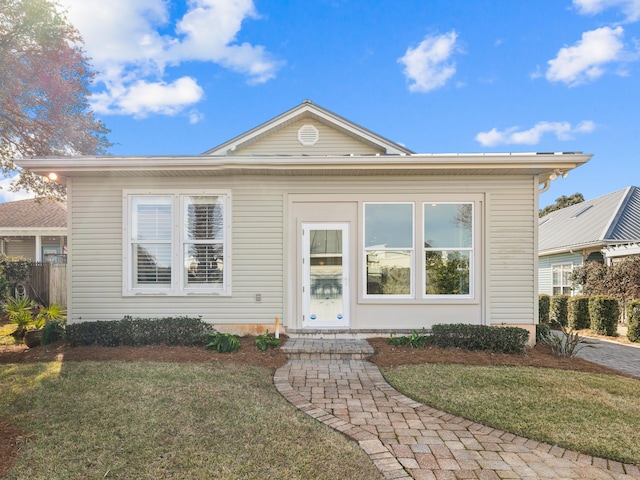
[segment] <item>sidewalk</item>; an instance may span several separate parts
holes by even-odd
[[[386,479],[538,479],[543,478],[564,479],[640,479],[640,469],[635,465],[630,465],[572,452],[559,447],[541,443],[472,422],[423,405],[404,396],[387,384],[376,366],[365,360],[350,360],[340,353],[343,345],[353,351],[354,342],[365,348],[370,346],[364,341],[290,339],[284,347],[293,352],[304,344],[303,352],[275,372],[274,385],[285,398],[302,411],[358,442]],[[310,352],[315,349],[319,353],[316,360]]]

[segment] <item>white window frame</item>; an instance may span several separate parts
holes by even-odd
[[[560,278],[562,283],[564,276],[564,271],[565,267],[568,267],[570,273],[574,268],[574,264],[570,262],[563,262],[561,263],[555,263],[551,265],[551,291],[552,295],[567,295],[572,296],[574,293],[573,284],[565,285],[556,285],[554,282],[554,269],[560,267]],[[567,294],[563,293],[563,289],[567,286],[570,290],[570,293]],[[554,293],[554,288],[559,287],[562,292],[558,294]]]
[[[231,296],[231,275],[232,269],[231,234],[231,190],[155,190],[124,190],[122,195],[123,215],[122,269],[123,273],[123,296],[191,296],[196,295]],[[223,199],[224,204],[223,209],[224,223],[222,243],[223,247],[224,263],[222,287],[214,287],[203,284],[186,285],[183,252],[185,243],[193,243],[184,239],[184,199],[189,196],[214,196]],[[172,214],[171,255],[171,281],[169,285],[156,285],[134,286],[134,273],[132,244],[139,243],[132,239],[132,203],[134,198],[145,196],[163,196],[171,198]]]
[[[415,202],[411,201],[366,201],[362,203],[362,271],[363,299],[392,300],[403,300],[415,298],[415,285],[416,265],[415,256],[416,208]],[[366,246],[366,205],[411,205],[412,211],[412,247],[400,248],[381,248],[377,246],[371,247]],[[367,261],[367,254],[374,251],[387,251],[391,252],[398,251],[410,251],[410,294],[369,294],[367,291],[368,278]]]
[[[422,279],[421,290],[423,299],[474,299],[475,275],[476,228],[476,201],[422,201],[421,216],[421,281]],[[425,209],[427,205],[448,205],[460,205],[464,204],[471,205],[472,212],[471,213],[472,222],[471,229],[471,247],[462,248],[458,247],[425,248],[425,228],[424,221]],[[425,292],[426,280],[426,251],[452,251],[469,252],[469,294],[428,294]]]

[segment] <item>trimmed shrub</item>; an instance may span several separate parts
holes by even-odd
[[[614,297],[606,296],[594,296],[589,299],[589,303],[590,327],[593,332],[601,335],[614,336],[616,333],[618,320],[620,316],[620,311],[618,301]]]
[[[529,336],[529,332],[523,328],[460,324],[439,324],[432,327],[433,344],[443,348],[452,347],[470,350],[488,350],[496,352],[512,354],[524,354]]]
[[[628,328],[627,333],[627,338],[632,342],[640,342],[640,300],[633,300],[627,304],[627,324]]]
[[[65,338],[67,343],[72,346],[90,345],[109,346],[118,346],[122,345],[135,346],[158,344],[189,346],[205,346],[208,342],[208,334],[213,331],[212,327],[199,318],[183,317],[169,317],[157,319],[150,319],[134,318],[127,316],[121,321],[106,321],[86,322],[67,325]]]
[[[544,324],[549,324],[550,302],[550,296],[546,294],[539,294],[539,323]]]
[[[589,296],[571,296],[568,301],[568,326],[573,329],[576,330],[586,329],[590,327],[589,306]]]
[[[41,344],[46,345],[54,342],[64,337],[65,331],[62,321],[58,320],[51,320],[46,323],[42,329],[42,335]]]
[[[562,326],[566,326],[568,322],[568,295],[555,295],[550,298],[550,304],[549,321],[552,325],[557,323]]]

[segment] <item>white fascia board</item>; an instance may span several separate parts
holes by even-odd
[[[249,171],[253,169],[268,170],[363,170],[450,170],[457,173],[464,171],[477,174],[487,171],[497,175],[502,169],[507,174],[545,175],[556,169],[567,171],[588,162],[592,155],[582,154],[545,155],[512,153],[502,154],[423,154],[401,155],[289,156],[199,156],[145,157],[48,157],[21,159],[15,161],[20,167],[40,175],[47,175],[52,172],[65,176],[72,176],[76,172],[110,172],[122,174],[128,171],[132,172],[185,171],[218,171],[243,169]]]

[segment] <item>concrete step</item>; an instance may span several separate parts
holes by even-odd
[[[282,349],[290,360],[363,360],[367,359],[373,355],[374,349],[369,343],[362,339],[338,339],[302,338],[289,338],[282,348]]]

